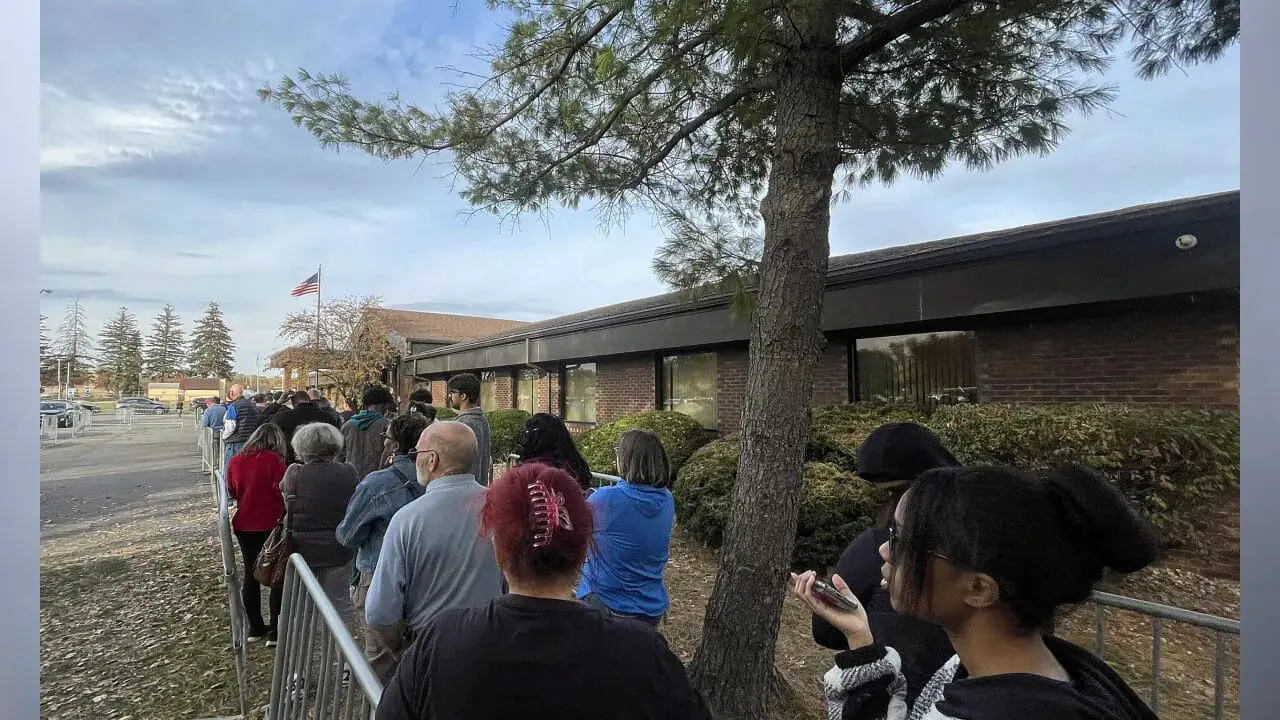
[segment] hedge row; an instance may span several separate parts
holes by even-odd
[[[622,433],[632,429],[648,430],[656,434],[664,446],[673,474],[678,472],[694,452],[704,445],[709,439],[709,435],[697,421],[682,413],[667,411],[652,411],[624,416],[616,421],[600,425],[577,436],[579,448],[592,471],[612,475],[617,473],[615,448]]]
[[[916,410],[870,405],[849,405],[814,409],[794,556],[796,566],[822,568],[833,564],[850,539],[870,525],[883,496],[853,474],[859,445],[869,432],[885,422],[916,421],[933,429],[959,460],[967,464],[1005,464],[1036,471],[1071,462],[1085,462],[1104,471],[1161,530],[1168,540],[1181,541],[1194,532],[1190,518],[1199,505],[1239,486],[1239,415],[1214,411],[1141,409],[1118,406],[1038,406],[960,405],[941,408],[927,419]],[[722,540],[740,451],[740,439],[730,436],[705,446],[691,457],[679,474],[674,490],[680,524],[695,536],[715,546]]]

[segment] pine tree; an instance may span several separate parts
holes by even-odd
[[[210,302],[204,314],[196,324],[192,337],[189,355],[192,374],[196,376],[223,379],[229,378],[233,373],[233,360],[235,347],[219,306],[216,302]]]
[[[136,319],[125,307],[121,307],[116,315],[103,326],[99,341],[99,374],[106,388],[124,393],[132,393],[140,390],[142,367],[142,342]]]
[[[145,355],[145,366],[148,376],[158,381],[167,381],[178,375],[182,370],[186,357],[186,350],[180,317],[171,305],[166,305],[153,322],[150,335],[147,341]]]
[[[479,210],[515,215],[590,202],[616,218],[631,208],[647,208],[665,221],[669,234],[654,269],[669,283],[711,285],[718,294],[751,296],[750,360],[741,420],[743,445],[717,579],[690,674],[716,716],[747,720],[765,717],[765,700],[777,686],[774,662],[784,589],[797,524],[814,375],[824,342],[821,327],[833,201],[870,184],[888,184],[901,177],[936,178],[953,164],[984,170],[1014,157],[1049,154],[1065,137],[1071,115],[1106,108],[1116,95],[1101,77],[1129,41],[1129,55],[1142,78],[1222,56],[1239,34],[1239,0],[660,0],[491,0],[488,6],[503,13],[508,36],[485,51],[491,70],[470,88],[454,88],[438,110],[411,105],[397,92],[370,103],[355,96],[344,76],[298,72],[259,92],[329,149],[357,149],[386,161],[446,156],[459,178],[463,198]]]
[[[47,326],[47,316],[40,314],[39,337],[40,361],[39,365],[40,383],[42,387],[53,384],[50,380],[56,381],[56,362],[53,356]]]
[[[89,335],[84,307],[76,297],[67,307],[63,322],[60,327],[56,344],[57,355],[63,360],[64,381],[70,386],[74,381],[84,379],[94,360],[92,353],[92,342]]]

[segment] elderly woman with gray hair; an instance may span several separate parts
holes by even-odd
[[[356,616],[348,590],[353,552],[338,541],[335,532],[345,516],[348,505],[359,483],[356,471],[351,465],[336,461],[343,448],[343,436],[338,429],[327,423],[309,423],[298,428],[292,440],[292,447],[300,463],[289,466],[279,487],[285,496],[289,528],[295,551],[300,554],[315,574],[330,600],[349,626]]]

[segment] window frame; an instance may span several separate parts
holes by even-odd
[[[861,353],[885,349],[893,341],[905,341],[938,337],[963,337],[967,339],[966,356],[958,372],[954,367],[944,370],[942,376],[925,371],[925,381],[913,383],[905,378],[901,385],[903,396],[902,404],[925,408],[945,403],[937,397],[953,390],[963,390],[966,398],[957,402],[966,404],[980,404],[977,359],[977,333],[971,329],[945,329],[936,330],[853,336],[849,338],[850,397],[852,402],[876,402],[874,395],[869,393],[866,381],[867,367]],[[885,343],[885,348],[868,348],[863,344],[880,340]],[[918,397],[908,398],[908,393],[915,393]],[[939,382],[937,378],[946,376]]]
[[[561,369],[560,376],[560,415],[565,423],[597,424],[599,415],[598,409],[599,391],[599,366],[596,361],[564,364]],[[580,371],[587,366],[591,367],[592,389],[589,405],[591,411],[588,419],[578,419],[570,416],[571,398],[569,391],[570,385],[570,374],[575,371]],[[588,401],[583,397],[584,417]]]
[[[520,406],[521,388],[522,383],[531,383],[530,396],[531,406],[527,411],[530,415],[538,413],[538,384],[540,376],[534,376],[526,377],[526,372],[521,370],[515,370],[512,374],[512,403],[513,409],[526,410]]]
[[[691,400],[674,398],[674,386],[679,380],[669,380],[668,374],[669,361],[674,361],[680,358],[707,357],[711,358],[711,382],[710,411],[711,425],[706,424],[701,418],[689,413],[682,413],[698,421],[706,431],[719,432],[719,353],[712,350],[660,354],[657,359],[657,368],[658,408],[665,411],[683,412],[675,407],[677,401],[687,403]]]
[[[486,412],[497,409],[497,400],[496,396],[497,382],[497,373],[494,371],[481,371],[478,375],[480,382],[480,396],[478,400],[479,407]],[[487,404],[486,405],[486,387],[489,387],[488,394],[493,403]]]

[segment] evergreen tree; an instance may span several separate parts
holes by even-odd
[[[56,383],[57,365],[52,353],[51,342],[48,334],[47,317],[41,313],[40,317],[39,336],[40,362],[39,366],[40,382],[42,387]]]
[[[136,393],[141,390],[141,377],[143,365],[142,354],[142,341],[136,318],[127,308],[121,307],[116,315],[103,326],[99,338],[99,376],[107,389],[127,393]]]
[[[492,0],[488,6],[511,16],[507,38],[488,50],[491,71],[470,87],[453,90],[440,111],[411,105],[394,93],[378,103],[355,98],[344,76],[301,72],[259,92],[329,148],[356,148],[386,161],[445,156],[455,168],[465,199],[480,210],[516,214],[593,202],[608,214],[645,206],[667,222],[668,237],[654,267],[668,283],[710,286],[751,309],[750,360],[740,427],[743,445],[718,574],[690,675],[717,717],[756,720],[765,716],[765,700],[777,686],[773,661],[800,500],[814,373],[824,342],[821,330],[832,201],[871,183],[887,184],[904,175],[933,179],[954,163],[981,170],[1014,157],[1049,153],[1063,140],[1071,114],[1106,108],[1116,93],[1100,79],[1126,43],[1140,77],[1156,77],[1172,67],[1219,58],[1239,35],[1239,0],[562,0],[551,2]]]
[[[223,379],[229,378],[233,373],[233,360],[235,347],[219,306],[216,302],[210,302],[204,314],[196,324],[192,337],[189,355],[191,366],[191,373],[196,376]]]
[[[171,305],[167,305],[156,317],[151,327],[151,333],[147,341],[145,355],[145,366],[148,376],[159,381],[168,381],[176,377],[183,368],[186,357],[186,350],[180,317]]]
[[[57,355],[63,360],[63,381],[70,385],[75,381],[84,379],[94,360],[92,353],[92,342],[89,335],[84,307],[76,297],[67,307],[63,322],[60,327],[56,344]]]

